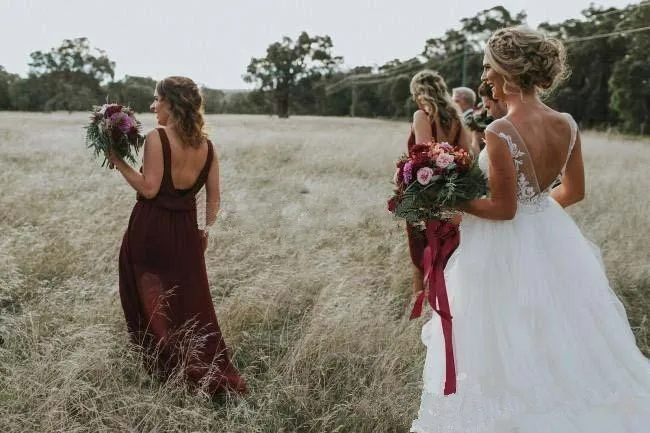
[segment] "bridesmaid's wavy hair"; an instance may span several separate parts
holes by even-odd
[[[567,57],[566,51],[561,41],[555,38],[545,36],[538,32],[524,26],[517,26],[497,30],[488,40],[485,52],[487,63],[498,73],[504,76],[504,93],[522,93],[540,92],[547,93],[553,90],[569,74],[566,63]],[[515,88],[514,92],[509,90]]]
[[[194,147],[199,147],[207,137],[205,130],[204,111],[204,102],[200,90],[194,81],[189,78],[180,76],[171,76],[162,80],[157,83],[156,89],[162,100],[169,103],[172,119],[181,134],[184,144]]]
[[[432,123],[438,114],[441,126],[448,132],[455,121],[460,125],[460,117],[457,109],[452,100],[446,84],[443,78],[436,71],[426,69],[417,73],[412,79],[410,85],[410,92],[419,103]]]

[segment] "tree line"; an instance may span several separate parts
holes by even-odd
[[[334,43],[328,35],[313,35],[303,32],[294,39],[286,37],[269,45],[264,56],[252,58],[242,78],[256,87],[251,92],[229,92],[203,87],[206,113],[275,114],[281,117],[292,115],[307,115],[403,118],[410,116],[415,107],[409,97],[409,80],[417,70],[427,67],[440,71],[450,88],[463,85],[476,89],[480,80],[483,52],[487,38],[498,28],[526,23],[525,11],[513,14],[501,5],[460,20],[461,28],[447,30],[443,36],[426,40],[419,56],[408,60],[395,59],[380,66],[358,66],[348,70],[342,69],[343,57],[334,54]],[[546,22],[539,25],[537,29],[565,41],[571,76],[546,98],[546,102],[558,110],[570,112],[583,128],[615,128],[621,131],[642,134],[650,134],[650,64],[647,60],[650,44],[650,0],[645,0],[622,8],[599,8],[593,4],[582,12],[582,16],[554,24]],[[114,80],[115,63],[101,50],[93,49],[85,37],[65,41],[48,52],[36,51],[30,55],[29,72],[26,78],[8,72],[0,65],[0,110],[47,111],[58,110],[79,111],[109,99],[127,103],[139,111],[147,111],[156,81],[149,77],[128,76],[118,81]]]

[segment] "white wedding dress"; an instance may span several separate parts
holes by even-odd
[[[445,353],[440,318],[436,313],[422,328],[422,341],[427,347],[423,378],[423,391],[418,418],[412,424],[411,432],[424,433],[650,433],[650,364],[637,346],[623,306],[610,287],[598,250],[583,235],[570,216],[549,195],[550,188],[541,192],[525,144],[514,126],[505,118],[492,123],[487,129],[500,137],[510,148],[518,174],[518,209],[513,221],[496,221],[465,215],[460,226],[460,245],[448,262],[445,274],[453,319],[453,342],[456,366],[457,392],[444,397]],[[481,169],[487,176],[488,160],[485,149],[478,158]],[[572,127],[571,152],[578,129],[571,116],[566,116]]]

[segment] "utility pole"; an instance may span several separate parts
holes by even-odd
[[[463,45],[462,66],[462,86],[466,86],[467,80],[467,44],[465,40],[463,40]]]
[[[349,113],[351,117],[355,117],[356,112],[356,108],[358,97],[358,92],[357,85],[355,82],[351,87],[351,102],[350,109]]]

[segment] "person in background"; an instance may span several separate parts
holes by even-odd
[[[465,87],[457,87],[452,90],[452,100],[460,107],[461,113],[461,117],[464,119],[473,114],[475,108],[476,102],[476,94],[471,88]]]
[[[478,91],[479,96],[482,100],[479,109],[474,112],[472,116],[466,124],[472,132],[472,138],[473,146],[482,150],[485,145],[485,135],[484,130],[493,120],[501,118],[505,116],[507,112],[507,107],[505,103],[494,98],[491,87],[485,82],[481,82]]]

